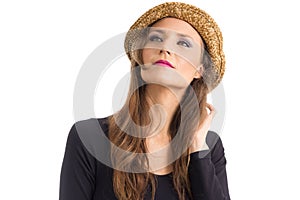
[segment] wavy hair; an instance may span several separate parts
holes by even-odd
[[[136,70],[139,65],[138,62],[132,59],[131,64],[131,77],[129,91],[127,98],[124,105],[121,110],[109,118],[109,138],[115,146],[111,146],[111,158],[114,169],[113,174],[113,186],[116,197],[120,200],[128,200],[134,199],[139,200],[143,199],[146,192],[151,190],[151,199],[154,200],[157,181],[154,174],[146,170],[149,169],[149,161],[146,155],[147,151],[145,140],[143,131],[143,127],[149,124],[151,120],[148,114],[151,105],[146,96],[146,85],[141,76],[140,68]],[[170,126],[168,128],[172,140],[178,134],[182,137],[179,141],[187,144],[192,141],[187,141],[192,132],[194,133],[207,114],[206,107],[207,99],[207,95],[209,91],[211,75],[213,77],[213,65],[204,43],[203,55],[201,56],[203,67],[204,67],[201,78],[193,80],[190,85],[186,90],[184,95],[173,116]],[[188,149],[182,149],[183,154],[171,164],[173,170],[172,175],[174,187],[180,200],[186,200],[188,195],[192,199],[190,184],[188,173],[189,159],[190,150]],[[184,145],[175,143],[171,149],[183,148]],[[133,173],[134,170],[145,169],[146,172],[137,173]],[[137,56],[141,61],[141,50],[137,50]],[[195,95],[197,99],[197,104],[193,103]],[[128,169],[132,170],[133,172],[128,172]],[[130,154],[123,153],[130,152]]]

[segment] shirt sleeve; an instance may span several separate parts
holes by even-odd
[[[96,163],[95,159],[87,150],[82,143],[76,129],[75,123],[71,128],[68,137],[65,149],[65,152],[62,165],[60,179],[59,200],[92,200],[95,186]]]
[[[226,169],[226,160],[223,145],[220,137],[217,137],[215,141],[215,145],[210,146],[210,150],[201,151],[190,154],[189,175],[190,180],[191,184],[192,195],[194,200],[230,200],[228,188]]]

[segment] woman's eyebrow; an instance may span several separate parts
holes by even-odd
[[[165,31],[161,29],[157,28],[150,28],[150,31],[148,32],[157,32],[163,34],[165,34]]]
[[[160,33],[161,34],[166,34],[166,32],[169,31],[171,31],[167,29],[166,29],[167,31],[165,31],[164,29],[153,27],[151,27],[149,33],[156,32]],[[171,30],[173,32],[175,32],[178,37],[182,37],[187,38],[191,41],[195,43],[195,40],[190,36],[186,34],[181,33],[174,31]]]
[[[188,35],[180,33],[178,33],[176,34],[180,37],[190,38],[189,39],[194,42],[194,39]]]

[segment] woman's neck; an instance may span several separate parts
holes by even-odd
[[[148,84],[146,88],[146,97],[148,101],[150,104],[150,109],[154,109],[150,112],[151,120],[152,118],[153,127],[156,127],[156,129],[161,131],[156,131],[155,135],[159,138],[160,137],[164,137],[165,139],[167,135],[169,138],[168,129],[170,124],[173,116],[177,109],[179,105],[181,99],[184,93],[184,91],[172,91],[169,89],[165,87],[158,85],[152,84]],[[160,129],[157,129],[158,125]],[[156,134],[158,134],[159,132],[160,136]]]
[[[166,161],[168,156],[171,156],[171,152],[159,151],[161,149],[165,147],[169,144],[171,140],[171,136],[169,132],[169,127],[174,114],[179,105],[181,99],[184,92],[172,91],[168,88],[157,85],[152,84],[148,84],[146,88],[146,97],[150,105],[150,112],[151,123],[150,127],[151,132],[150,136],[146,138],[146,145],[148,153],[154,153],[153,157],[149,156],[151,172],[160,175],[167,174],[173,171],[172,165],[166,165],[165,167],[161,168],[162,163]],[[159,167],[156,166],[157,163]]]

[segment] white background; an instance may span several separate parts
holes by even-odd
[[[114,0],[104,1],[30,1],[1,1],[0,6],[0,121],[1,125],[0,156],[1,161],[0,168],[0,199],[8,200],[12,199],[49,200],[58,199],[60,169],[68,132],[74,122],[73,111],[73,92],[76,78],[83,63],[90,53],[103,42],[114,36],[127,30],[136,19],[149,8],[164,1],[144,1],[136,0],[118,1]],[[228,162],[227,166],[230,191],[232,199],[238,200],[269,199],[300,199],[299,188],[300,173],[299,150],[299,74],[299,45],[299,15],[297,1],[237,1],[198,0],[200,1],[186,1],[204,9],[217,21],[223,33],[227,69],[223,81],[226,97],[226,118],[221,136],[223,141]],[[111,113],[111,96],[113,89],[112,83],[116,83],[129,68],[129,62],[123,57],[118,62],[122,65],[107,75],[106,82],[101,82],[98,87],[102,91],[97,93],[95,110],[98,118]]]

